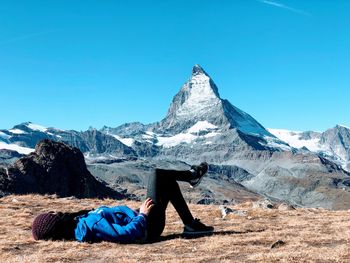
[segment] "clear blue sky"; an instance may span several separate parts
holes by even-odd
[[[100,128],[104,125],[115,127],[126,122],[138,121],[149,123],[161,120],[165,115],[173,97],[190,75],[192,66],[198,63],[211,75],[218,86],[221,97],[250,114],[266,127],[299,130],[324,130],[339,124],[350,125],[350,0],[271,1],[263,0],[195,0],[123,1],[55,0],[29,1],[5,0],[0,2],[0,96],[1,107],[0,128],[9,128],[16,124],[26,121],[64,129],[86,130],[90,126]]]

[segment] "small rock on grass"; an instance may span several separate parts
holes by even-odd
[[[256,208],[268,209],[272,209],[276,207],[274,205],[270,200],[266,199],[263,199],[265,200],[261,200],[254,202],[253,201],[253,206],[254,210]]]
[[[234,214],[240,216],[244,216],[246,215],[246,211],[242,211],[233,209],[229,207],[221,205],[222,206],[219,206],[223,220],[228,214]]]
[[[278,210],[283,211],[291,210],[295,210],[295,207],[293,205],[285,204],[287,203],[282,203],[278,206]]]
[[[283,240],[279,240],[275,242],[271,245],[271,249],[277,248],[282,246],[286,244],[285,243]]]

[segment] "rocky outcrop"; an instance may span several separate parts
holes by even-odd
[[[95,179],[87,169],[83,155],[79,149],[66,145],[66,144],[45,139],[38,143],[35,148],[35,152],[19,159],[11,166],[7,169],[0,169],[0,188],[3,192],[8,193],[24,194],[28,193],[51,194],[56,194],[61,197],[71,196],[75,196],[79,198],[92,197],[99,197],[97,198],[109,197],[118,199],[125,198],[125,196],[116,192],[108,187],[103,183]]]

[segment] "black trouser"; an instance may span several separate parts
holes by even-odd
[[[177,181],[184,181],[188,182],[192,177],[192,173],[189,171],[182,171],[170,170],[156,169],[154,174],[150,175],[147,192],[147,198],[151,198],[155,204],[148,215],[147,226],[147,241],[153,241],[159,237],[164,229],[165,225],[165,213],[167,206],[170,201],[178,213],[184,224],[189,224],[193,221],[193,217],[184,199],[178,184]]]

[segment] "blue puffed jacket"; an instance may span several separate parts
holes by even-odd
[[[144,240],[146,236],[147,220],[147,216],[141,213],[140,214],[126,206],[122,206],[110,207],[102,206],[88,213],[77,218],[77,225],[75,229],[75,239],[81,242],[94,242],[105,241],[127,243]]]

